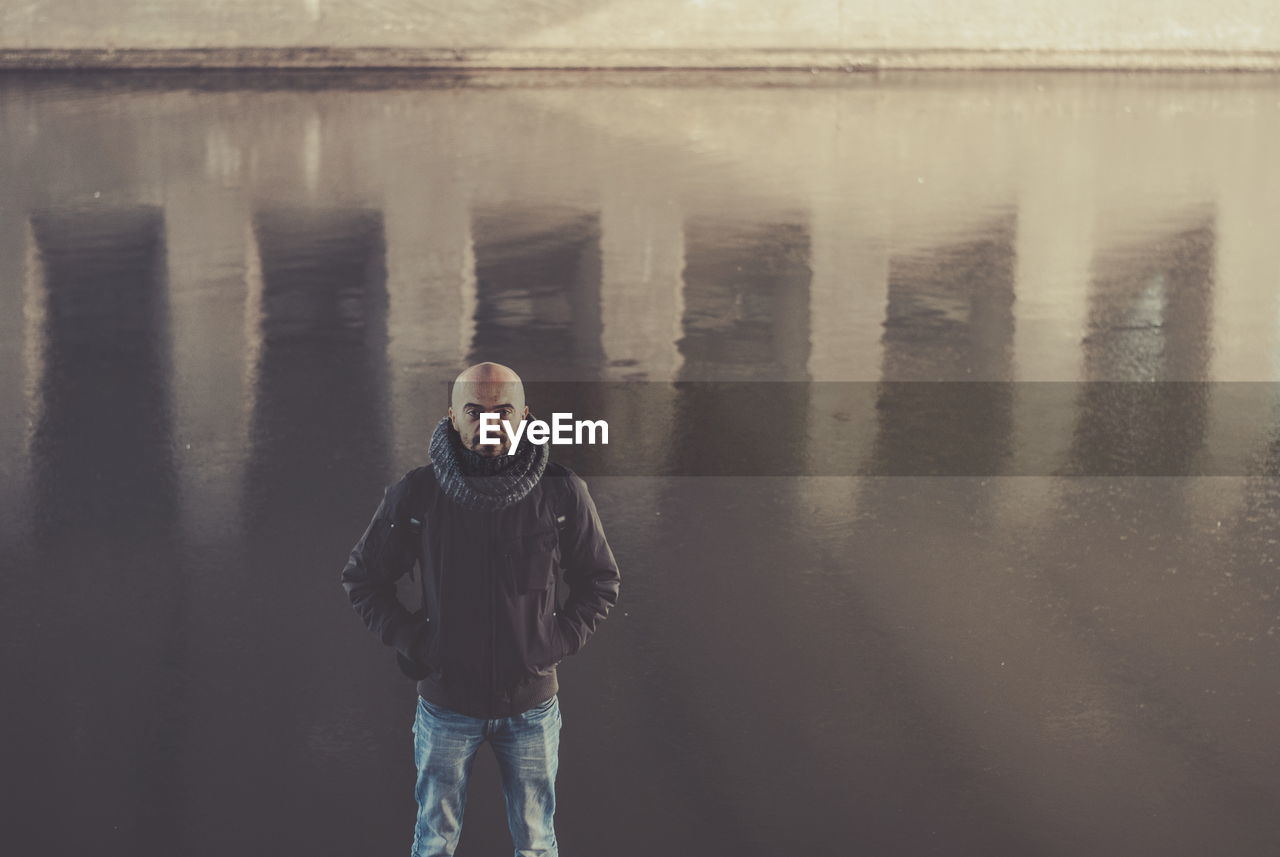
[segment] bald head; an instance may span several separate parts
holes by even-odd
[[[522,381],[512,368],[492,362],[483,362],[469,367],[457,376],[453,385],[449,415],[454,428],[467,448],[487,456],[505,455],[510,445],[506,430],[500,432],[504,440],[499,444],[480,444],[480,418],[483,413],[496,413],[500,419],[510,424],[510,431],[514,432],[528,414]]]
[[[471,366],[461,372],[454,380],[455,385],[463,383],[509,383],[522,384],[521,380],[514,370],[504,365],[492,362],[483,362]]]

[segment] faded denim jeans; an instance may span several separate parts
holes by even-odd
[[[468,780],[476,753],[485,740],[490,741],[499,766],[515,857],[559,857],[554,829],[555,789],[561,721],[557,694],[550,699],[513,717],[494,719],[473,718],[436,705],[419,697],[413,729],[417,775],[415,792],[418,808],[411,857],[448,857],[454,853],[461,836]]]

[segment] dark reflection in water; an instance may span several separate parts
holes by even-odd
[[[588,372],[602,361],[600,303],[601,271],[598,216],[593,212],[529,209],[476,214],[474,222],[477,297],[475,338],[467,362],[491,361],[510,364],[520,357],[524,376],[545,378],[556,369]]]
[[[1089,334],[1084,338],[1085,370],[1090,381],[1151,381],[1206,376],[1208,371],[1214,273],[1214,232],[1211,221],[1170,236],[1155,244],[1128,251],[1098,264],[1099,274],[1091,288]],[[1102,461],[1096,450],[1107,449],[1109,466],[1128,465],[1140,473],[1158,474],[1185,471],[1207,438],[1209,403],[1206,389],[1197,385],[1169,389],[1170,396],[1126,397],[1115,395],[1117,384],[1085,384],[1077,409],[1079,416],[1067,472],[1099,472]]]
[[[1011,377],[1011,351],[1014,322],[1012,307],[1015,296],[1014,269],[1017,227],[1016,218],[1011,216],[984,225],[978,237],[952,245],[933,246],[921,253],[890,258],[887,304],[884,322],[884,377],[897,380],[1001,380]]]
[[[37,469],[37,527],[44,542],[60,542],[66,527],[99,528],[109,539],[127,525],[144,529],[152,522],[168,520],[160,532],[171,531],[174,490],[170,445],[164,213],[154,206],[121,209],[33,213],[30,224],[44,280],[33,284],[44,304],[39,411],[32,448]]]
[[[809,234],[799,214],[782,217],[763,217],[758,221],[698,219],[685,223],[685,248],[683,337],[677,342],[683,361],[677,381],[740,379],[772,382],[807,378],[809,294],[811,280]],[[672,433],[670,459],[675,473],[689,473],[692,463],[707,459],[747,463],[764,454],[784,468],[795,464],[804,451],[800,440],[805,428],[808,394],[803,384],[770,385],[756,405],[714,387],[691,384],[676,389],[674,412],[678,432]]]
[[[1007,379],[1013,377],[1012,354],[1014,282],[1012,265],[1017,220],[1003,217],[977,238],[952,246],[942,246],[920,256],[893,258],[890,264],[884,338],[883,377],[893,381],[963,381]],[[876,402],[878,427],[873,462],[881,474],[960,472],[971,467],[978,472],[998,472],[1010,452],[1013,389],[1005,384],[952,384],[953,393],[944,396],[935,384],[886,384]],[[936,446],[939,435],[952,443],[932,456],[921,455],[919,449]],[[943,435],[937,429],[948,422],[960,429]]]
[[[1274,477],[1144,478],[1133,473],[1280,473],[1278,397],[1216,382],[1277,380],[1280,248],[1273,239],[1280,169],[1264,144],[1280,131],[1272,84],[1258,77],[940,76],[823,79],[781,74],[749,86],[667,77],[619,87],[607,76],[473,85],[407,76],[0,77],[0,422],[0,523],[9,587],[0,604],[1,661],[12,699],[3,709],[11,850],[47,855],[403,854],[412,836],[412,686],[346,603],[337,575],[388,484],[419,463],[451,377],[475,359],[505,361],[531,380],[589,382],[587,393],[539,392],[530,409],[607,412],[631,432],[632,444],[577,451],[624,574],[623,599],[589,647],[563,664],[558,833],[565,854],[1271,855],[1280,847],[1277,816],[1280,505]],[[486,749],[475,766],[460,857],[509,851],[497,769]],[[652,396],[621,392],[643,378]]]
[[[263,770],[234,791],[238,817],[252,817],[254,806],[273,805],[270,824],[228,826],[209,835],[223,853],[246,853],[267,843],[275,853],[299,853],[313,848],[313,819],[342,816],[351,784],[328,775],[329,729],[344,696],[331,691],[331,666],[342,648],[335,636],[313,630],[343,620],[341,599],[333,599],[331,576],[317,571],[331,566],[334,544],[317,536],[363,529],[377,504],[380,474],[387,469],[386,284],[382,219],[377,211],[338,208],[272,209],[256,212],[252,225],[261,271],[259,319],[247,336],[260,342],[252,370],[252,423],[243,511],[244,565],[234,576],[244,599],[236,601],[235,695],[226,699],[223,724],[233,724],[234,745],[224,748],[245,767]],[[321,626],[300,619],[325,617]]]
[[[893,665],[873,677],[885,703],[870,718],[877,732],[889,735],[889,749],[875,745],[870,762],[883,786],[872,804],[879,810],[865,818],[872,850],[883,852],[993,854],[1035,853],[1037,836],[1029,819],[997,809],[1013,798],[1010,784],[990,778],[977,750],[956,743],[959,702],[947,673],[954,652],[925,670],[900,634],[887,631],[877,643]],[[974,238],[911,255],[890,258],[883,359],[885,380],[962,382],[1013,378],[1012,351],[1016,217],[1006,216],[984,225]],[[873,629],[886,621],[887,604],[911,598],[911,591],[955,587],[953,574],[974,562],[976,550],[965,532],[988,533],[999,527],[991,492],[982,480],[961,478],[932,480],[876,478],[859,482],[849,498],[867,512],[850,521],[850,531],[837,537],[851,566],[867,572],[854,575],[840,599],[858,604],[859,620]],[[966,461],[997,469],[1009,457],[1013,441],[1012,388],[1005,384],[952,383],[946,396],[933,384],[884,384],[877,400],[873,463],[887,473],[933,472]],[[924,408],[933,409],[934,438],[949,414],[955,430],[942,436],[950,443],[935,456],[920,456],[930,441],[920,435]],[[920,612],[897,630],[918,638],[926,651],[938,644],[937,635],[915,623],[927,621],[927,607],[937,596],[921,591]],[[928,820],[900,816],[891,824],[873,822],[903,806],[932,808]],[[866,684],[855,673],[837,683],[851,688]],[[866,597],[863,586],[882,586],[880,597]],[[966,633],[961,619],[954,630]]]
[[[714,221],[708,218],[685,223],[684,336],[678,343],[684,362],[681,380],[744,378],[752,380],[797,380],[805,376],[809,349],[807,334],[809,311],[809,235],[802,218],[795,214],[785,219],[763,218],[757,222]]]
[[[31,608],[24,626],[41,640],[39,661],[19,667],[51,694],[19,695],[6,710],[6,735],[19,737],[15,769],[30,777],[23,791],[63,797],[75,809],[76,823],[47,826],[25,812],[15,818],[37,851],[71,853],[106,849],[112,853],[160,853],[187,848],[181,748],[189,739],[185,626],[190,608],[175,542],[177,526],[170,398],[164,215],[156,206],[134,206],[93,210],[38,211],[31,215],[30,227],[40,268],[29,284],[42,307],[37,356],[38,414],[31,439],[33,543],[23,579],[27,583],[9,596]]]

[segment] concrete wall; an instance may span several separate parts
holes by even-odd
[[[1280,4],[1267,0],[1078,0],[1070,4],[1033,0],[798,0],[784,3],[737,0],[543,0],[531,4],[477,0],[458,4],[424,0],[17,0],[0,5],[0,65],[284,66],[595,67],[755,67],[908,68],[953,67],[1280,68]]]

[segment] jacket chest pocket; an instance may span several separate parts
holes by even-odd
[[[554,583],[559,557],[557,537],[555,530],[546,530],[506,540],[504,544],[504,562],[508,573],[518,592],[523,593],[543,592]]]

